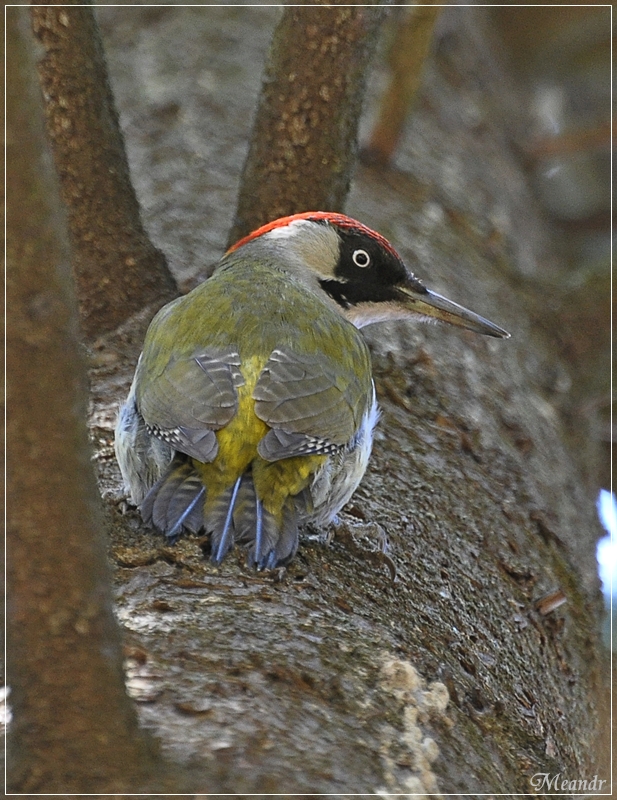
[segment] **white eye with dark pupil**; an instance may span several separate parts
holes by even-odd
[[[352,259],[355,265],[362,268],[369,266],[371,260],[369,255],[364,249],[358,249],[353,252]]]

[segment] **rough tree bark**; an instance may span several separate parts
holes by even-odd
[[[357,152],[357,129],[365,91],[366,75],[384,13],[377,0],[373,0],[376,7],[337,7],[338,2],[322,8],[319,3],[296,7],[287,6],[275,32],[266,68],[249,151],[242,178],[235,219],[228,241],[230,245],[259,226],[280,216],[310,210],[342,211],[348,193]]]
[[[151,303],[153,312],[178,293],[163,254],[153,246],[142,226],[137,200],[130,179],[124,144],[109,84],[103,48],[92,10],[89,6],[74,7],[74,0],[58,6],[39,5],[32,8],[33,28],[45,52],[38,65],[44,94],[48,134],[51,140],[63,198],[68,208],[72,250],[83,332],[89,341],[114,329],[134,313]]]
[[[77,314],[64,215],[44,130],[42,103],[35,72],[34,47],[25,10],[8,9],[7,28],[8,279],[7,286],[9,509],[8,548],[9,563],[8,672],[14,716],[9,737],[9,788],[17,792],[47,792],[120,791],[139,786],[155,769],[154,747],[138,729],[136,715],[124,688],[120,632],[113,617],[110,581],[98,495],[85,422],[87,399],[84,362],[80,352]]]

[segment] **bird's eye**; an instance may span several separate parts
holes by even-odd
[[[352,259],[355,265],[362,268],[366,268],[370,265],[371,261],[369,254],[365,250],[361,249],[358,249],[353,252]]]

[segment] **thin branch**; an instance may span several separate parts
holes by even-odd
[[[398,27],[390,47],[388,58],[391,74],[390,82],[382,98],[377,120],[369,141],[362,153],[363,160],[372,163],[385,164],[389,162],[400,139],[416,98],[421,83],[423,68],[431,46],[435,24],[441,11],[440,6],[426,5],[405,10],[406,16]]]

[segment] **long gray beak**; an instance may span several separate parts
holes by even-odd
[[[419,291],[410,286],[397,286],[400,298],[398,301],[409,317],[419,316],[436,319],[478,333],[498,338],[509,338],[510,334],[505,330],[479,315],[436,293],[429,290]]]

